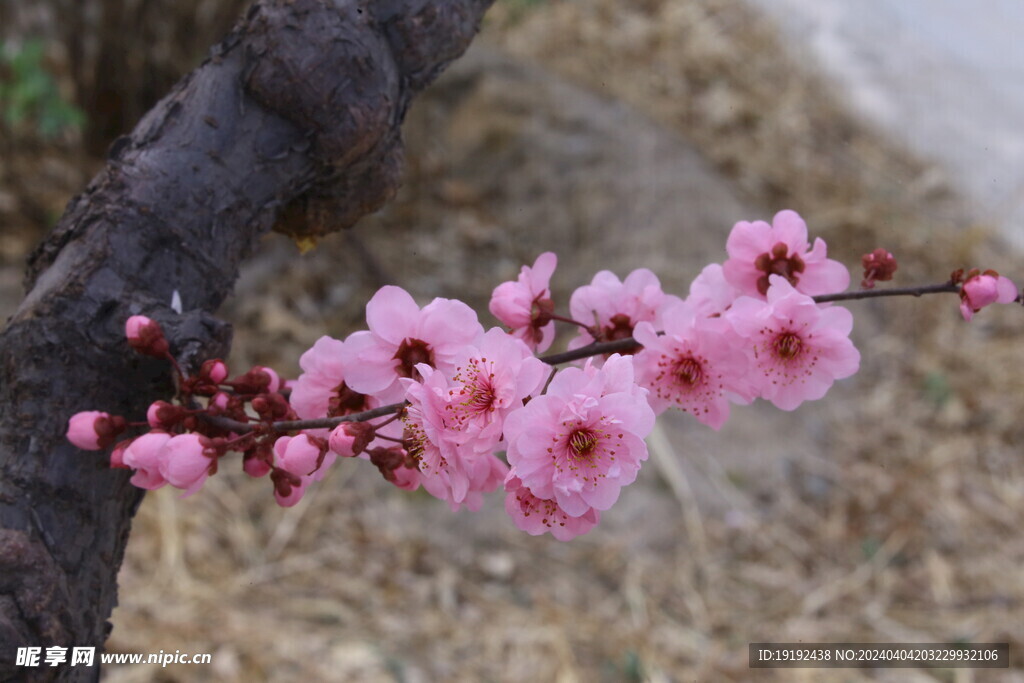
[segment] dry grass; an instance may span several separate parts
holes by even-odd
[[[596,531],[569,544],[519,535],[495,508],[479,515],[453,515],[427,496],[396,493],[365,467],[340,467],[296,509],[282,511],[271,504],[268,485],[231,472],[217,477],[196,497],[181,502],[168,490],[147,497],[134,526],[110,651],[175,650],[214,653],[213,667],[110,668],[106,680],[556,680],[560,681],[681,680],[1019,680],[1024,637],[1024,541],[1019,532],[1024,510],[1019,347],[1020,311],[988,310],[970,327],[958,319],[952,299],[858,305],[858,343],[866,360],[863,371],[822,403],[794,417],[753,408],[719,435],[671,420],[651,438],[652,463]],[[798,209],[837,254],[855,255],[881,244],[901,256],[901,281],[941,280],[955,266],[983,263],[1010,272],[1016,264],[979,230],[963,230],[968,220],[931,168],[914,161],[847,116],[814,75],[784,57],[772,32],[736,0],[510,3],[495,7],[487,33],[509,51],[619,100],[685,136],[759,207]],[[363,260],[341,239],[323,247],[332,256],[288,270],[272,246],[255,266],[231,310],[239,324],[237,359],[272,362],[294,373],[296,352],[325,330],[340,336],[358,313],[343,302],[372,288],[372,271],[359,286],[337,283],[336,271],[359,268]],[[938,641],[957,640],[1011,642],[1014,672],[768,671],[754,678],[745,661],[750,641]],[[493,221],[459,198],[473,187],[436,185],[445,175],[426,153],[413,156],[410,185],[376,229],[427,216],[421,205],[443,205],[458,234],[486,253],[508,253],[509,244],[488,242]],[[478,298],[499,278],[462,285]],[[440,276],[421,267],[417,282],[426,287]]]

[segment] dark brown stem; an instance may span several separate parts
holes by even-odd
[[[914,287],[879,289],[865,289],[826,295],[820,295],[812,298],[818,303],[823,303],[850,300],[855,300],[884,297],[905,296],[919,297],[926,294],[945,293],[959,293],[960,285],[948,282],[947,283]]]
[[[555,314],[551,314],[550,317],[553,321],[554,320],[567,323],[581,327],[589,333],[592,332],[592,327],[584,323],[568,317]]]
[[[369,410],[337,417],[303,420],[279,421],[268,424],[271,431],[281,434],[285,434],[291,431],[311,429],[332,429],[338,425],[347,422],[361,422],[384,416],[398,413],[409,403],[402,402],[382,406]],[[252,431],[258,423],[245,423],[229,418],[218,416],[202,416],[203,420],[217,427],[238,433],[244,433]]]

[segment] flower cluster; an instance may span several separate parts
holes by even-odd
[[[771,222],[738,222],[728,238],[724,263],[708,265],[692,282],[686,299],[664,292],[655,273],[639,268],[622,279],[605,270],[571,294],[568,316],[557,315],[550,282],[558,261],[553,253],[544,253],[516,279],[496,286],[488,308],[505,327],[484,328],[474,311],[462,301],[438,298],[421,307],[405,290],[390,285],[379,290],[366,306],[367,328],[340,340],[324,336],[300,358],[301,376],[285,383],[268,367],[255,367],[233,378],[223,360],[209,360],[193,375],[183,375],[157,322],[143,316],[129,317],[124,332],[135,351],[169,360],[178,376],[175,401],[155,401],[139,423],[98,411],[79,412],[70,419],[66,438],[81,449],[112,448],[111,467],[133,469],[132,484],[150,490],[169,484],[190,494],[198,490],[228,452],[239,452],[245,473],[270,479],[277,503],[290,507],[341,458],[368,460],[387,481],[406,491],[422,488],[454,509],[480,509],[485,494],[503,488],[506,510],[518,529],[566,540],[590,531],[637,475],[648,454],[645,442],[657,415],[674,406],[715,430],[723,427],[732,408],[761,398],[786,411],[824,396],[834,382],[856,373],[861,357],[850,339],[852,314],[832,301],[870,296],[875,282],[892,279],[896,258],[882,248],[863,257],[863,290],[842,295],[851,279],[845,266],[828,258],[824,240],[809,241],[806,224],[795,212],[783,210]],[[929,291],[957,291],[966,320],[985,306],[1018,298],[1014,283],[994,272],[973,270]],[[578,330],[564,354],[536,357],[552,345],[559,320]],[[144,432],[117,442],[132,427]]]

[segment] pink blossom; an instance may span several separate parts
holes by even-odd
[[[342,361],[344,342],[324,335],[308,350],[301,357],[299,361],[303,371],[295,383],[290,398],[290,402],[297,415],[303,419],[312,419],[338,416],[363,411],[377,406],[380,402],[350,389],[345,382],[345,370]]]
[[[827,258],[826,244],[821,238],[816,239],[812,250],[809,244],[806,224],[798,214],[788,209],[776,214],[770,227],[765,221],[741,222],[736,223],[727,240],[728,260],[722,265],[725,279],[745,295],[764,298],[768,290],[770,275],[778,275],[784,278],[800,292],[811,296],[844,291],[849,286],[850,274],[841,263]]]
[[[574,320],[597,328],[600,333],[600,341],[612,341],[631,337],[636,324],[643,321],[656,322],[659,310],[667,304],[678,301],[678,297],[665,294],[656,275],[648,269],[641,268],[632,272],[622,281],[610,271],[599,271],[590,284],[577,288],[570,299],[570,310]],[[595,341],[594,337],[586,330],[582,330],[568,345],[569,349],[581,348]],[[599,366],[603,359],[595,358],[594,362]]]
[[[782,410],[793,410],[806,400],[822,398],[835,380],[850,376],[858,370],[860,355],[848,337],[852,329],[852,316],[847,309],[836,306],[818,306],[811,297],[796,291],[783,276],[772,275],[766,302],[750,297],[740,297],[725,315],[739,335],[747,339],[747,350],[752,366],[751,378],[760,395]]]
[[[731,327],[720,318],[709,318],[698,315],[694,307],[685,302],[667,308],[662,317],[665,333],[659,336],[650,322],[637,324],[634,335],[644,348],[634,357],[638,383],[651,390],[647,400],[658,415],[673,404],[716,430],[720,429],[729,416],[730,402],[749,403],[755,395],[747,377],[749,361]]]
[[[549,348],[554,338],[554,322],[551,317],[554,309],[550,287],[550,279],[557,265],[557,256],[551,252],[545,252],[538,257],[532,267],[523,266],[517,281],[508,281],[500,284],[493,291],[488,309],[495,317],[512,330],[512,334],[526,343],[530,349],[542,352]]]
[[[739,295],[739,291],[726,280],[722,265],[716,263],[706,266],[690,285],[689,295],[685,301],[694,308],[697,315],[707,317],[721,314],[730,307],[732,303]]]
[[[84,450],[97,450],[105,448],[113,444],[117,436],[123,432],[126,427],[124,418],[99,411],[84,411],[75,414],[69,420],[66,438],[77,447]]]
[[[161,472],[161,463],[164,452],[163,447],[171,439],[171,435],[165,432],[157,431],[151,431],[136,438],[123,452],[122,461],[125,466],[137,470],[130,480],[136,487],[152,490],[160,488],[167,483]]]
[[[1000,275],[995,271],[989,269],[980,274],[977,270],[973,270],[968,273],[967,279],[962,286],[960,294],[961,299],[960,310],[965,320],[970,321],[975,313],[979,312],[982,308],[994,303],[1010,303],[1017,299],[1018,293],[1016,286],[1010,279]]]
[[[556,375],[545,394],[534,398],[524,407],[510,414],[504,424],[508,459],[518,477],[534,496],[544,500],[553,500],[568,516],[577,517],[585,515],[589,509],[606,510],[617,500],[621,487],[634,481],[642,461],[647,459],[647,449],[643,440],[653,427],[654,415],[646,399],[647,391],[634,384],[632,359],[614,354],[599,369],[590,363],[584,368],[567,368]]]
[[[493,454],[477,452],[471,444],[459,443],[457,439],[459,418],[450,408],[450,402],[457,389],[450,385],[444,374],[425,365],[420,365],[418,369],[423,379],[420,383],[405,378],[407,399],[410,403],[404,420],[406,427],[406,439],[411,443],[410,454],[417,464],[421,475],[420,482],[430,494],[449,503],[454,511],[464,505],[473,511],[482,505],[482,493],[493,490],[501,484],[507,469]]]
[[[541,499],[532,494],[512,471],[507,476],[505,482],[505,509],[512,519],[517,528],[535,536],[550,532],[555,539],[566,541],[587,533],[599,522],[600,514],[596,509],[590,508],[580,516],[571,516],[559,507],[556,501]]]
[[[387,286],[380,289],[367,305],[367,320],[369,331],[355,332],[346,339],[341,359],[346,373],[346,383],[355,391],[376,396],[383,404],[402,400],[404,391],[400,378],[417,378],[416,366],[422,363],[449,373],[455,370],[454,360],[465,346],[472,344],[484,333],[475,312],[461,301],[437,298],[421,310],[410,295],[399,287]]]
[[[191,495],[200,489],[210,473],[211,468],[215,468],[216,459],[208,453],[209,440],[195,433],[187,433],[171,437],[164,445],[158,460],[158,465],[161,476],[174,487],[185,490],[185,496]]]
[[[534,356],[524,342],[498,328],[492,328],[482,337],[478,346],[467,347],[456,362],[458,367],[450,383],[448,409],[451,419],[445,422],[451,433],[448,437],[461,446],[467,446],[479,453],[491,453],[497,448],[501,438],[503,422],[510,412],[522,406],[524,399],[541,389],[550,368]]]

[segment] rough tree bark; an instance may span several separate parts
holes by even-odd
[[[14,668],[17,647],[102,646],[111,628],[107,620],[116,602],[116,576],[142,492],[128,484],[128,472],[108,468],[107,454],[79,452],[62,438],[69,415],[81,409],[102,409],[140,419],[147,403],[170,392],[167,364],[130,353],[123,339],[123,323],[130,314],[144,313],[162,322],[176,354],[190,365],[227,353],[231,328],[212,316],[233,285],[240,265],[260,235],[274,227],[298,236],[316,235],[348,226],[389,199],[398,187],[402,150],[400,125],[411,98],[466,49],[492,0],[260,0],[198,70],[184,78],[134,129],[111,146],[107,168],[69,206],[62,220],[31,257],[26,282],[27,296],[0,337],[0,679],[96,680],[100,667]],[[168,307],[177,289],[186,309],[180,316]]]

